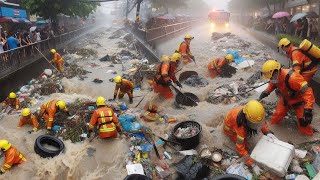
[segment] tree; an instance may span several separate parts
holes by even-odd
[[[153,8],[158,8],[156,9],[163,8],[167,9],[167,12],[169,8],[174,9],[175,9],[179,8],[184,7],[186,6],[185,1],[186,0],[150,0],[151,4],[152,4]]]

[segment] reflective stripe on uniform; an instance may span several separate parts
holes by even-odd
[[[8,164],[4,164],[4,168],[5,167],[9,169],[12,167]]]
[[[315,69],[307,71],[303,71],[302,74],[314,73],[315,72],[319,69],[316,68]]]
[[[244,142],[244,137],[240,136],[241,135],[237,135],[237,139],[236,143],[239,144],[243,144]]]
[[[101,129],[100,127],[100,132],[108,132],[115,131],[116,129],[115,125],[113,124],[115,123],[111,123],[112,127],[110,128],[107,127],[107,124],[102,125]],[[106,121],[105,116],[103,111],[101,111],[100,114],[101,121],[102,123],[106,123]],[[110,111],[108,111],[109,115],[110,119],[111,117],[110,121],[112,121],[112,112]]]
[[[49,122],[52,122],[53,120],[53,118],[49,118]]]
[[[24,161],[26,161],[26,159],[20,152],[19,157],[20,158]]]
[[[0,169],[4,174],[4,172],[7,171],[3,168]]]

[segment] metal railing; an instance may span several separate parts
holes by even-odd
[[[57,49],[61,48],[62,46],[71,41],[89,29],[89,27],[85,27],[77,30],[71,31],[67,33],[59,35],[49,39],[44,40],[21,47],[14,49],[6,51],[0,54],[0,78],[1,78],[27,65],[32,63],[37,60],[41,58],[41,56],[37,49],[39,49],[44,54],[48,54],[50,49],[54,48]]]

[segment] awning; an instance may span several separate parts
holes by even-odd
[[[31,23],[28,19],[24,18],[15,18],[21,23]]]

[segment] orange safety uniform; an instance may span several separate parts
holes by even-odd
[[[160,64],[157,68],[157,75],[155,76],[153,84],[154,90],[155,93],[159,93],[160,95],[166,99],[169,99],[173,97],[173,95],[174,95],[167,82],[170,80],[172,80],[175,84],[177,81],[177,79],[175,75],[175,72],[177,68],[175,64],[175,63],[167,61],[161,63]]]
[[[58,53],[54,53],[53,61],[52,62],[56,64],[58,70],[61,74],[63,71],[63,67],[64,61],[60,54]]]
[[[265,91],[268,95],[277,88],[281,94],[277,107],[273,115],[270,124],[279,124],[286,115],[289,109],[294,109],[298,122],[298,128],[301,133],[311,136],[313,135],[313,130],[311,125],[304,127],[300,127],[300,119],[304,118],[304,109],[312,109],[315,102],[313,91],[308,85],[305,79],[301,75],[294,71],[289,69],[280,69],[280,76],[276,85],[270,82],[268,87]]]
[[[160,119],[160,115],[156,112],[158,112],[158,106],[154,104],[150,103],[147,103],[144,109],[145,109],[145,111],[141,116],[141,118],[145,121],[149,122],[153,122],[158,120]]]
[[[53,124],[55,114],[58,112],[58,106],[57,108],[56,104],[58,100],[53,100],[45,104],[42,104],[41,107],[40,112],[40,116],[42,116],[45,120],[47,124],[47,129],[51,129]]]
[[[313,61],[301,52],[303,50],[296,50],[299,48],[292,46],[288,51],[287,53],[293,64],[293,69],[298,73],[302,75],[307,82],[311,82],[309,81],[311,80],[318,69],[317,65],[314,66],[310,64],[313,63],[311,62]],[[311,65],[312,66],[310,68],[309,65]]]
[[[7,98],[2,102],[2,109],[6,107],[6,105],[8,105],[12,108],[18,110],[19,110],[20,106],[20,103],[18,98],[13,99]]]
[[[13,165],[20,164],[26,161],[26,159],[23,154],[18,151],[14,146],[11,146],[8,150],[4,152],[5,157],[5,161],[4,166],[0,169],[3,173],[11,168]]]
[[[228,64],[228,60],[227,60],[224,58],[219,58],[212,60],[208,65],[208,70],[210,74],[211,77],[214,78],[220,74],[222,70],[221,69],[224,65]]]
[[[27,117],[21,116],[20,121],[18,125],[18,128],[21,128],[23,125],[28,124],[33,125],[34,129],[38,129],[39,124],[38,121],[38,120],[35,115],[31,114],[31,115]]]
[[[231,110],[225,117],[224,120],[224,133],[229,136],[232,140],[232,141],[236,142],[236,149],[240,156],[246,156],[250,155],[247,149],[247,135],[248,137],[247,129],[246,125],[240,123],[245,119],[246,121],[244,113],[242,111],[244,107],[245,106],[241,106]],[[261,130],[263,134],[268,134],[270,131],[267,125],[265,124],[262,128]],[[248,165],[252,165],[253,164],[253,160],[249,157],[246,161]]]
[[[189,44],[185,41],[183,41],[176,50],[175,52],[178,53],[180,53],[183,59],[183,63],[186,64],[190,63],[191,59],[193,56],[190,50],[190,44]]]
[[[123,98],[125,94],[128,94],[129,98],[133,98],[133,92],[134,86],[132,82],[128,80],[124,79],[122,79],[121,84],[120,86],[118,83],[117,83],[115,87],[114,96],[115,98],[117,95],[119,90],[120,90],[118,98]]]
[[[99,134],[101,138],[117,137],[117,132],[121,132],[120,125],[119,127],[119,122],[112,109],[105,106],[104,107],[100,107],[96,110],[94,111],[89,124],[89,129],[92,130],[97,124],[99,127]]]

